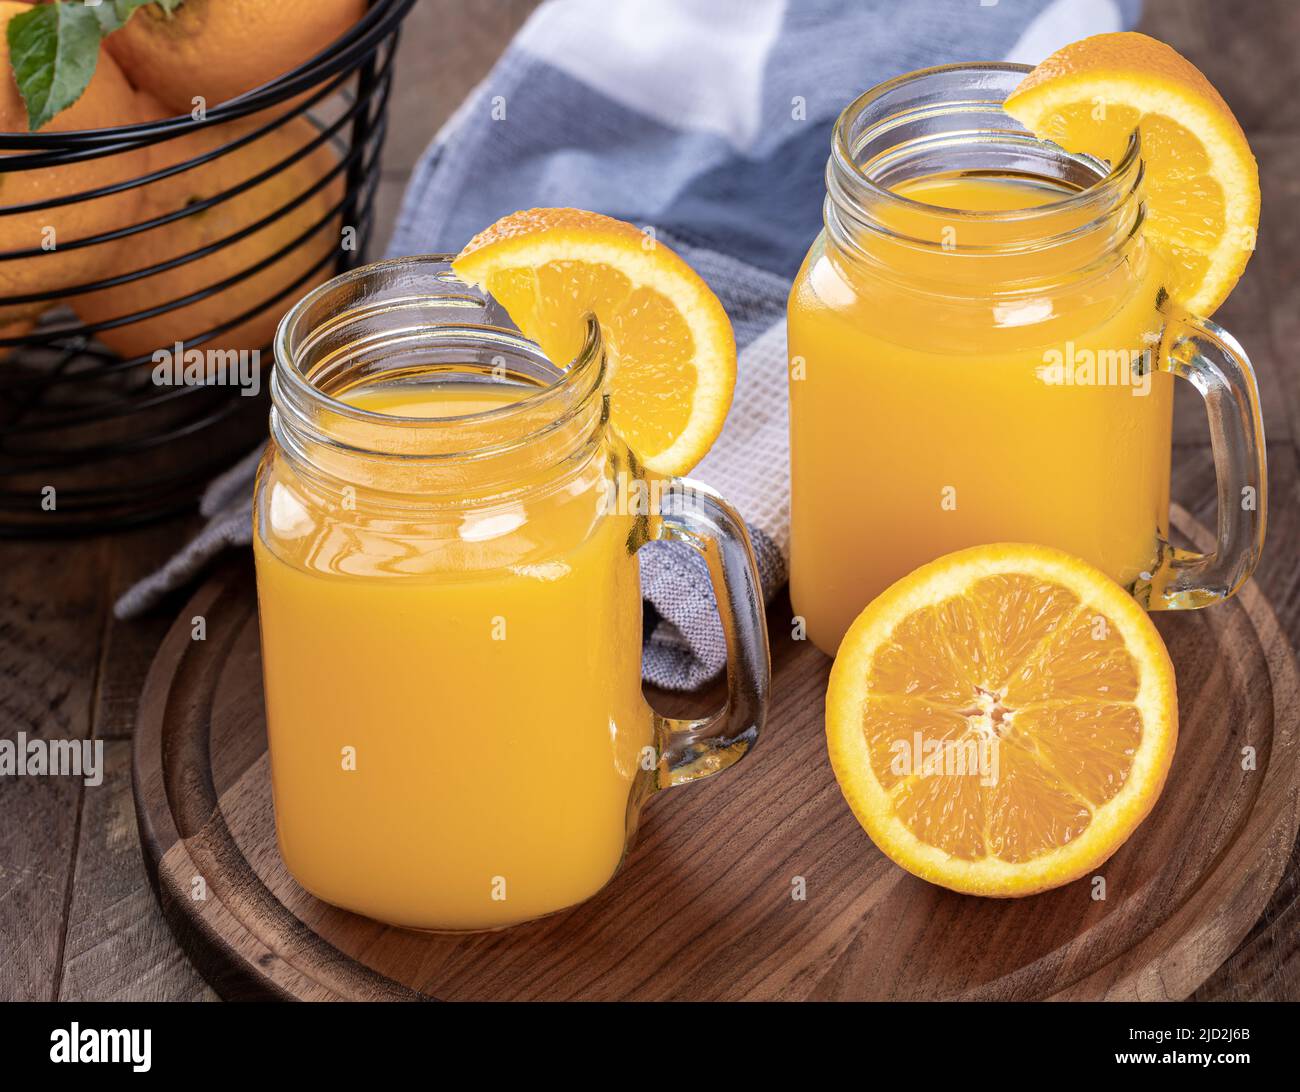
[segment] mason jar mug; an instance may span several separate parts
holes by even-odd
[[[254,536],[271,770],[278,838],[285,865],[302,886],[324,900],[386,922],[432,931],[503,928],[589,899],[614,876],[633,836],[641,806],[656,790],[724,770],[752,747],[765,716],[769,668],[761,595],[744,526],[724,502],[702,487],[658,492],[690,499],[655,512],[627,502],[620,484],[646,475],[609,423],[605,356],[594,318],[577,359],[560,369],[515,330],[492,300],[454,278],[444,257],[386,261],[355,270],[311,292],[286,315],[277,335],[270,445],[257,477]],[[652,538],[687,542],[707,558],[727,642],[730,697],[720,714],[694,722],[659,717],[641,695],[642,612],[637,549]]]
[[[1035,138],[1002,110],[1002,103],[1029,69],[1012,64],[972,64],[925,70],[882,84],[846,107],[833,132],[822,232],[809,251],[789,299],[792,520],[791,596],[813,642],[832,655],[851,621],[871,599],[914,568],[952,550],[992,542],[1032,542],[1061,548],[1096,564],[1152,609],[1199,607],[1230,596],[1251,573],[1262,547],[1266,510],[1264,447],[1258,397],[1250,363],[1236,341],[1214,323],[1186,314],[1169,300],[1160,254],[1145,238],[1141,149],[1137,134],[1114,166]],[[1206,400],[1218,479],[1218,543],[1206,556],[1174,548],[1169,537],[1169,491],[1174,378],[1187,378]]]

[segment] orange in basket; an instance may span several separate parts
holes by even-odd
[[[122,242],[67,249],[66,244],[134,223],[143,198],[139,189],[130,189],[114,195],[0,218],[0,252],[42,247],[50,251],[21,259],[0,261],[0,297],[48,292],[100,279],[122,254]],[[145,174],[147,158],[143,151],[116,154],[49,168],[0,173],[0,208],[83,193]],[[134,94],[123,73],[110,57],[102,55],[89,85],[78,101],[44,126],[42,132],[57,132],[125,125],[140,121]],[[27,132],[27,110],[13,77],[7,37],[8,21],[32,8],[32,4],[0,1],[0,132]],[[0,325],[33,318],[50,307],[51,303],[0,304]]]
[[[98,332],[95,337],[124,358],[147,355],[206,332],[258,307],[262,310],[202,344],[211,349],[257,349],[269,345],[280,317],[297,298],[332,275],[339,241],[337,216],[298,244],[294,243],[342,199],[344,184],[341,172],[289,212],[279,212],[313,187],[338,161],[327,141],[291,165],[235,197],[133,237],[132,259],[122,272],[143,269],[214,244],[269,217],[271,222],[236,242],[183,265],[69,301],[84,323],[107,322],[209,289],[231,278],[240,278],[194,302],[150,318]],[[303,118],[294,118],[237,150],[144,187],[146,195],[139,221],[157,217],[217,196],[276,166],[315,138],[320,131]],[[222,124],[151,146],[150,171],[181,163],[228,144],[265,123],[259,119]],[[290,251],[259,272],[244,275],[286,245]],[[142,93],[144,113],[164,117],[163,108]],[[283,292],[280,300],[261,306]]]
[[[173,113],[191,113],[196,95],[201,97],[208,108],[254,89],[303,64],[332,44],[365,14],[366,0],[188,0],[170,14],[154,3],[138,9],[123,28],[110,36],[106,45],[136,87],[151,93]]]

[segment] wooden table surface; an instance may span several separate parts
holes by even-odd
[[[88,791],[75,777],[0,780],[0,999],[194,1000],[215,998],[174,942],[145,877],[132,802],[130,748],[139,691],[154,652],[184,596],[143,621],[114,621],[110,603],[127,586],[164,559],[196,529],[197,519],[180,519],[129,533],[65,542],[0,543],[0,734],[104,741],[105,783]],[[1270,517],[1268,545],[1256,578],[1295,647],[1300,647],[1300,364],[1300,100],[1291,91],[1300,78],[1300,4],[1290,0],[1228,4],[1218,0],[1148,0],[1142,29],[1167,41],[1201,67],[1235,111],[1260,162],[1264,199],[1258,253],[1234,294],[1215,317],[1241,340],[1256,365],[1268,438]],[[533,5],[533,0],[478,0],[421,0],[409,20],[403,44],[380,195],[379,235],[386,237],[408,172],[430,135],[486,70]],[[1204,999],[1300,999],[1300,851],[1297,846],[1279,888],[1251,934],[1196,995]],[[1215,508],[1213,463],[1200,399],[1183,390],[1176,411],[1173,497],[1212,527]]]

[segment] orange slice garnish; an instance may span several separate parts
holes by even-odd
[[[597,315],[608,353],[611,422],[646,467],[663,474],[684,474],[697,464],[719,435],[730,404],[736,376],[736,353],[731,324],[720,302],[700,276],[666,246],[630,224],[583,210],[530,209],[506,216],[475,237],[453,262],[453,271],[464,281],[485,289],[503,305],[516,325],[558,365],[568,365],[581,348],[587,314]]]
[[[1070,151],[1091,154],[1115,164],[1122,157],[1133,129],[1138,129],[1145,168],[1146,238],[1167,260],[1170,295],[1193,312],[1208,317],[1232,291],[1254,249],[1260,209],[1258,170],[1244,133],[1227,104],[1199,70],[1169,46],[1138,32],[1095,35],[1062,48],[1038,65],[1007,99],[1004,108],[1038,137],[1054,141]]]

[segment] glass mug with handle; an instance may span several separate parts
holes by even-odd
[[[720,772],[748,753],[765,718],[770,668],[758,578],[745,527],[723,500],[702,487],[660,483],[659,496],[688,498],[648,514],[620,491],[644,473],[609,423],[600,328],[590,319],[584,347],[569,367],[558,369],[512,327],[492,300],[456,279],[443,256],[376,262],[317,287],[286,315],[277,334],[270,444],[256,483],[254,536],[271,770],[279,845],[290,873],[323,900],[386,922],[430,931],[502,928],[575,905],[599,891],[620,867],[645,802],[656,790]],[[648,540],[679,540],[702,552],[708,564],[727,642],[729,699],[717,715],[693,722],[659,717],[644,701],[641,685],[642,611],[637,549]]]
[[[1163,287],[1160,258],[1143,237],[1142,155],[1137,135],[1115,167],[1037,139],[1002,110],[1002,103],[1030,69],[1013,64],[970,64],[923,70],[880,85],[847,107],[834,129],[822,231],[807,256],[789,297],[792,501],[791,597],[815,645],[833,655],[851,620],[881,591],[916,567],[953,550],[989,542],[1022,541],[1057,546],[1097,564],[1152,610],[1200,607],[1232,595],[1257,564],[1265,531],[1265,453],[1258,397],[1250,362],[1229,333],[1172,305]],[[1201,556],[1171,546],[1168,521],[1174,377],[1187,378],[1206,400],[1218,479],[1218,540],[1214,552]]]

